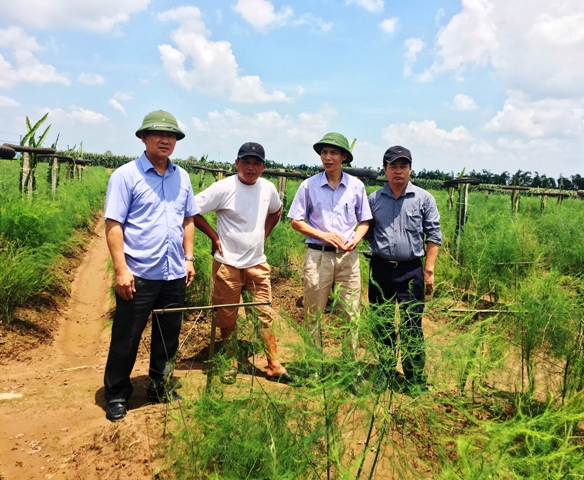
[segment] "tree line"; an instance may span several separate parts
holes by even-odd
[[[561,175],[556,179],[537,172],[523,171],[519,169],[516,173],[512,174],[506,170],[500,174],[493,173],[485,169],[479,171],[473,170],[467,173],[465,171],[465,176],[478,179],[484,184],[501,185],[512,185],[536,188],[545,188],[569,190],[584,190],[584,178],[580,174],[572,175],[568,177]],[[451,180],[460,176],[438,170],[429,170],[423,169],[418,172],[412,171],[411,178],[416,179],[440,180],[444,181]]]

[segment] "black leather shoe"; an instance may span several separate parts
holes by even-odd
[[[113,422],[118,421],[122,419],[126,416],[127,410],[126,401],[115,401],[107,404],[106,413],[106,418]]]
[[[147,398],[148,402],[153,403],[167,403],[182,400],[182,397],[174,390],[170,391],[166,391],[163,389],[158,389],[151,387],[147,387]]]

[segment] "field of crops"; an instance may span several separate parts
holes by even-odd
[[[364,302],[360,322],[360,356],[357,361],[342,355],[343,322],[337,319],[334,303],[324,317],[324,351],[309,348],[303,324],[293,308],[282,308],[278,335],[289,359],[287,369],[301,376],[309,367],[321,370],[323,379],[297,388],[277,385],[270,388],[252,380],[256,370],[250,369],[251,380],[228,387],[214,380],[210,389],[195,391],[178,410],[168,412],[169,435],[164,446],[166,466],[159,478],[466,478],[577,478],[584,475],[584,281],[584,201],[569,197],[560,205],[551,201],[543,214],[540,210],[540,197],[522,196],[518,213],[512,213],[509,196],[470,192],[467,222],[460,242],[459,261],[455,260],[456,211],[449,211],[445,189],[434,193],[441,213],[444,238],[436,268],[436,291],[428,301],[424,320],[431,391],[415,398],[396,392],[374,393],[367,381],[364,390],[355,395],[351,383],[357,369],[374,376],[377,355],[370,333],[377,323],[395,325],[400,318],[381,317]],[[80,180],[62,181],[55,195],[39,180],[33,198],[23,198],[18,191],[18,162],[0,162],[0,286],[2,323],[10,322],[15,308],[60,280],[53,275],[53,266],[76,243],[76,230],[90,228],[93,215],[101,208],[108,176],[104,167],[88,167]],[[304,251],[303,238],[284,220],[275,229],[265,245],[275,285],[284,286],[286,292],[298,292]],[[204,235],[197,233],[195,250],[197,279],[190,291],[190,304],[209,305],[211,278],[210,244]],[[262,349],[254,332],[252,313],[239,330],[240,357],[253,360]],[[196,193],[214,180],[212,174],[190,174]],[[288,181],[285,205],[289,204],[300,182]],[[362,256],[362,279],[366,287],[369,262]],[[37,176],[44,179],[43,164],[39,164]],[[220,353],[213,368],[222,369]]]

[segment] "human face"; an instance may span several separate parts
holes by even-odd
[[[241,182],[247,185],[254,185],[256,182],[263,172],[265,167],[265,163],[257,157],[253,156],[247,156],[235,160],[236,169],[238,173],[238,177]]]
[[[342,150],[333,146],[323,146],[320,153],[321,160],[324,168],[325,172],[330,173],[337,171],[341,171],[342,166],[342,162],[347,158],[347,154]]]
[[[397,159],[391,163],[387,163],[384,169],[386,175],[391,189],[395,189],[399,190],[405,188],[409,180],[411,172],[411,163],[405,159]]]
[[[151,161],[158,162],[165,162],[172,154],[175,148],[177,139],[175,134],[173,133],[162,131],[147,131],[142,133],[141,138],[146,147],[146,155]]]

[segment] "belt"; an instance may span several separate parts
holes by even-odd
[[[322,252],[328,252],[345,253],[345,251],[343,250],[337,249],[336,247],[328,245],[322,245],[311,243],[306,243],[307,247],[311,249],[318,250]]]
[[[421,265],[421,259],[417,258],[410,260],[403,261],[393,260],[389,260],[379,256],[380,255],[372,254],[372,257],[378,261],[386,264],[392,268],[397,268],[398,266],[402,266]]]

